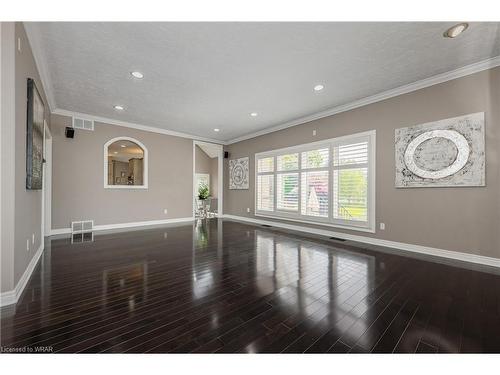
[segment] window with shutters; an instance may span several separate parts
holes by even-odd
[[[256,189],[257,193],[257,206],[256,210],[264,212],[270,212],[274,211],[274,158],[269,157],[259,159],[257,163],[256,162],[258,175],[256,181],[257,181],[257,185]]]
[[[318,223],[324,225],[375,232],[375,131],[358,134],[256,154],[256,216],[262,216],[283,218],[294,221]]]
[[[368,140],[361,140],[355,143],[351,142],[341,143],[333,147],[333,216],[334,220],[349,221],[367,222],[368,218]]]
[[[277,197],[276,202],[276,209],[287,212],[298,212],[299,186],[299,176],[298,172],[299,166],[298,157],[298,153],[290,153],[292,154],[277,155],[276,160],[277,169],[276,176],[276,187],[277,185],[276,193]]]

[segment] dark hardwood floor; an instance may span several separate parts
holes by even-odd
[[[16,348],[57,352],[204,353],[233,353],[238,352],[283,353],[400,353],[500,352],[500,276],[357,247],[347,243],[311,238],[261,227],[214,219],[197,224],[95,235],[93,242],[71,243],[71,239],[55,239],[48,241],[46,249],[19,303],[1,310],[1,342],[3,349]]]

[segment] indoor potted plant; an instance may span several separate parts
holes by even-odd
[[[198,199],[202,201],[208,199],[209,195],[209,189],[207,185],[205,184],[201,184],[198,189]]]

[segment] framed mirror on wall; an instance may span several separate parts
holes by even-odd
[[[146,147],[139,141],[133,138],[127,137],[118,137],[110,140],[104,145],[104,188],[119,189],[148,189],[148,152]]]

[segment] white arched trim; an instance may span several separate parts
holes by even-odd
[[[104,145],[103,160],[104,158],[104,189],[148,189],[148,151],[144,144],[136,139],[129,137],[123,136],[121,137],[116,137],[107,141]],[[109,146],[118,141],[128,141],[133,142],[140,146],[144,150],[143,167],[143,185],[108,185],[108,150]]]

